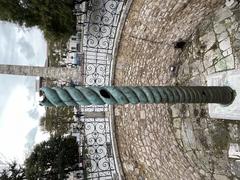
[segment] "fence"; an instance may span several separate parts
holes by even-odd
[[[80,49],[82,52],[84,57],[83,66],[83,77],[82,81],[85,86],[96,86],[111,85],[111,71],[113,64],[113,55],[117,33],[120,22],[120,17],[122,13],[124,5],[124,0],[92,0],[87,2],[79,8],[85,7],[85,10],[76,11],[78,22],[77,26],[78,32],[81,38],[81,45]],[[84,123],[83,136],[83,143],[80,145],[82,150],[82,160],[85,167],[85,179],[115,179],[119,178],[118,165],[116,162],[115,152],[113,144],[112,128],[110,115],[103,118],[87,118],[81,117],[81,121]],[[82,112],[99,111],[110,111],[110,106],[85,106],[78,109]]]

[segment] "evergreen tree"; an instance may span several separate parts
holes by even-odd
[[[24,25],[27,27],[38,26],[45,33],[45,37],[52,40],[56,39],[67,38],[74,33],[75,29],[75,18],[72,13],[73,5],[73,0],[45,0],[41,1],[37,0],[0,0],[0,19],[6,21],[10,21],[16,23],[20,25]]]
[[[25,166],[26,178],[29,180],[43,179],[42,178],[54,180],[66,178],[68,174],[72,171],[77,170],[75,165],[78,163],[78,145],[74,137],[69,136],[69,137],[54,136],[48,140],[36,145],[33,151],[29,157],[25,161]]]
[[[64,107],[52,108],[50,107],[46,109],[46,115],[40,119],[40,125],[43,131],[47,131],[48,132],[52,135],[63,135],[69,131],[71,123],[75,122],[73,120],[74,113],[73,108],[68,108]]]
[[[8,166],[4,169],[3,170],[0,174],[0,180],[21,180],[25,179],[25,169],[20,165],[18,165],[16,161],[12,161],[14,162],[8,163]]]

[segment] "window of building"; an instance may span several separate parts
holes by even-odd
[[[77,50],[80,51],[80,44],[77,44]]]

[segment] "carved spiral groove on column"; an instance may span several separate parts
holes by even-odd
[[[123,104],[135,104],[140,103],[144,104],[149,103],[214,103],[229,104],[233,101],[234,97],[234,91],[229,87],[207,87],[197,86],[189,87],[157,86],[123,86],[117,87],[111,86],[97,87],[99,86],[82,87],[79,86],[75,87],[65,87],[61,88],[57,87],[49,88],[50,87],[45,87],[41,89],[44,95],[44,99],[40,103],[41,105],[48,106],[75,106],[84,105]]]

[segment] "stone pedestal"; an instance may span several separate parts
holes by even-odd
[[[208,86],[228,86],[235,90],[236,96],[233,102],[229,105],[213,104],[209,104],[209,114],[211,118],[226,119],[236,120],[240,120],[240,70],[234,70],[230,71],[227,71],[213,74],[208,76],[207,78],[207,82]]]

